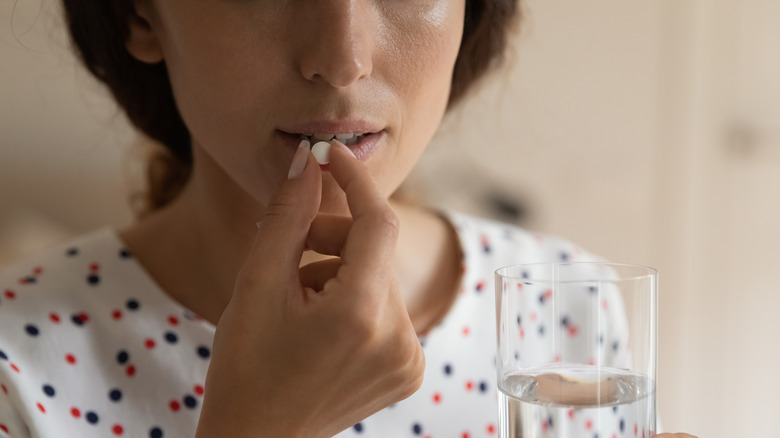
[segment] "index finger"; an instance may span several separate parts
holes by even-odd
[[[366,278],[392,263],[399,229],[398,219],[384,195],[380,193],[373,178],[364,165],[340,142],[334,141],[330,153],[330,171],[337,183],[345,193],[350,211],[353,217],[353,222],[341,255],[343,266],[359,264],[361,271],[365,270]]]

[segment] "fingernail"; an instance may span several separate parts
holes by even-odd
[[[306,140],[302,140],[297,149],[293,158],[288,174],[288,179],[292,179],[297,177],[301,175],[307,164],[310,147],[310,143]]]
[[[352,150],[348,147],[339,141],[335,141],[335,140],[331,142],[346,151],[354,158],[356,158],[356,156]]]

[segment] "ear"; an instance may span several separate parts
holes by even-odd
[[[136,12],[131,15],[129,19],[129,35],[126,43],[126,47],[128,51],[133,57],[142,62],[152,64],[160,62],[164,59],[162,48],[158,36],[150,23],[149,17],[152,17],[148,9],[152,6],[147,2],[136,2]]]

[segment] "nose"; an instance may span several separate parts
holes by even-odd
[[[306,8],[311,12],[304,15],[310,18],[299,30],[304,37],[300,39],[301,44],[299,65],[302,76],[309,81],[323,83],[338,88],[348,87],[363,78],[368,78],[372,74],[374,50],[377,42],[377,21],[369,2],[361,0],[335,0],[329,1],[307,2]]]

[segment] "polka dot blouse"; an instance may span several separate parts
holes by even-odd
[[[202,402],[215,327],[168,297],[125,249],[116,232],[107,228],[85,235],[32,256],[0,271],[0,437],[131,437],[154,438],[194,437]],[[559,239],[536,235],[507,225],[448,212],[448,217],[457,231],[463,252],[462,281],[457,299],[444,320],[420,339],[427,359],[423,385],[413,396],[368,418],[341,433],[337,437],[477,438],[497,436],[497,398],[495,362],[495,311],[493,270],[513,263],[593,259],[577,247]],[[615,436],[635,436],[630,418],[615,418]],[[529,335],[544,336],[547,321],[526,321],[523,328]],[[590,438],[586,421],[572,417],[560,419]],[[599,339],[605,349],[617,351],[622,347],[620,338]],[[562,427],[558,419],[545,418],[549,428]]]

